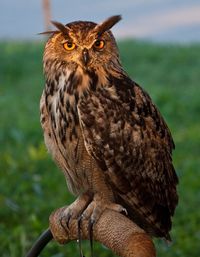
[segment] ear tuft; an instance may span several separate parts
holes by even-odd
[[[38,33],[37,35],[46,35],[50,34],[59,33],[59,31],[57,30],[53,31],[46,31]]]
[[[51,21],[52,24],[60,31],[64,34],[68,34],[69,30],[68,32],[68,27],[64,25],[61,23],[55,21]]]
[[[108,18],[108,19],[101,23],[97,25],[96,26],[94,29],[94,30],[98,35],[99,36],[100,36],[106,31],[110,29],[118,22],[122,19],[121,15],[115,15],[117,16],[112,16]]]

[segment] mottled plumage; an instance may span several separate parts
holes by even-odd
[[[172,152],[174,145],[170,132],[163,118],[149,96],[141,87],[131,80],[121,66],[117,47],[114,37],[109,29],[120,20],[120,16],[115,16],[98,25],[92,22],[85,22],[81,21],[70,23],[65,26],[56,22],[52,23],[59,29],[53,32],[45,47],[44,60],[44,71],[46,79],[46,84],[41,100],[41,122],[44,132],[46,146],[56,162],[64,172],[69,190],[79,197],[66,212],[68,216],[73,215],[78,216],[83,212],[86,216],[90,216],[96,221],[103,210],[109,208],[119,211],[126,209],[129,217],[152,235],[169,239],[169,232],[171,228],[171,219],[178,201],[176,187],[178,180],[172,162]]]

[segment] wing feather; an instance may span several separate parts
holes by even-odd
[[[174,145],[170,132],[164,120],[148,95],[143,89],[124,75],[119,78],[110,76],[108,85],[89,92],[82,98],[78,106],[80,119],[86,147],[89,153],[95,158],[99,165],[105,173],[106,177],[117,197],[128,209],[132,218],[138,220],[138,223],[146,229],[150,231],[155,235],[168,237],[168,233],[171,228],[171,217],[177,204],[178,199],[176,191],[176,186],[178,180],[172,164],[172,152]]]

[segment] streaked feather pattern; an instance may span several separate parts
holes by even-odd
[[[148,224],[145,226],[152,231],[155,226],[155,234],[168,237],[167,234],[171,227],[171,217],[177,204],[176,185],[178,181],[172,163],[171,155],[174,144],[171,135],[167,126],[156,107],[152,102],[149,95],[127,77],[124,75],[119,78],[110,76],[108,84],[88,93],[87,96],[82,98],[78,106],[82,129],[88,151],[97,161],[104,170],[108,181],[112,186],[117,198],[130,209],[135,209],[129,214],[134,217],[134,211],[141,218],[145,216]]]

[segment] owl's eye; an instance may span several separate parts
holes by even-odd
[[[68,41],[69,42],[65,42],[63,45],[64,48],[69,51],[73,50],[75,47],[76,46],[75,43]]]
[[[96,40],[94,44],[94,47],[97,49],[102,49],[104,47],[105,43],[103,40]]]

